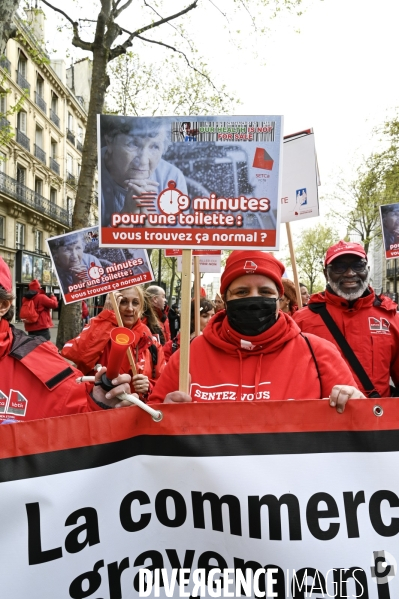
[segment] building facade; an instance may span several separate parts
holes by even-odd
[[[31,26],[17,18],[18,37],[8,41],[5,56],[0,59],[0,254],[10,267],[15,285],[17,313],[29,281],[33,278],[39,279],[46,291],[59,292],[57,280],[52,272],[51,261],[47,253],[46,238],[66,232],[71,228],[72,215],[80,169],[87,116],[87,104],[82,97],[78,97],[68,88],[66,68],[64,61],[51,61],[42,48],[44,19],[43,13],[35,11]]]

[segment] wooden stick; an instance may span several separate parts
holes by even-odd
[[[296,260],[295,256],[293,243],[290,225],[287,221],[286,226],[287,234],[289,246],[291,262],[294,278],[296,293],[297,297],[298,309],[302,308],[302,299],[300,291],[299,280],[297,270]]]
[[[188,250],[182,249],[182,256],[181,313],[180,346],[179,388],[179,391],[189,394],[189,361],[190,339],[191,302],[191,278],[192,256],[192,250]]]
[[[195,321],[195,334],[197,337],[200,333],[200,299],[201,281],[200,277],[199,264],[200,257],[195,255],[193,259],[194,261],[194,299]]]
[[[110,292],[110,297],[114,312],[119,326],[124,327],[123,322],[119,311],[119,307],[117,301],[115,297],[114,292]],[[127,354],[132,373],[134,377],[137,373],[137,369],[135,364],[131,347],[129,347],[127,351]]]

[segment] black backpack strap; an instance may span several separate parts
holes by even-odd
[[[155,380],[156,372],[156,367],[158,363],[158,350],[155,344],[153,344],[148,348],[149,350],[151,355],[153,368],[152,366],[152,378],[154,378]]]
[[[309,349],[315,365],[320,386],[320,398],[322,395],[322,389],[321,378],[319,369],[317,361],[311,344],[310,341],[306,335],[302,333],[300,333],[301,336],[305,341]]]
[[[316,302],[308,304],[307,308],[315,314],[319,314],[335,340],[353,371],[357,376],[366,392],[370,398],[376,398],[380,397],[373,384],[351,347],[328,311],[325,302]]]

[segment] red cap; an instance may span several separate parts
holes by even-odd
[[[220,290],[223,295],[232,282],[239,277],[248,274],[258,274],[266,276],[273,280],[276,284],[281,296],[285,294],[282,283],[282,276],[285,271],[284,265],[270,254],[262,251],[236,251],[231,253],[226,262],[225,269],[221,277],[221,283]]]
[[[38,280],[36,278],[29,283],[29,289],[33,291],[39,291],[41,287],[41,286]]]
[[[0,256],[0,284],[9,294],[12,290],[12,280],[10,270],[8,266],[4,260]]]
[[[358,243],[352,242],[346,242],[341,240],[336,244],[330,247],[327,251],[325,256],[324,265],[325,266],[329,264],[336,258],[343,255],[348,254],[356,255],[367,260],[367,255],[362,245]]]

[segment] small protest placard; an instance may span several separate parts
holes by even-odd
[[[281,222],[284,223],[319,216],[318,186],[320,185],[316,155],[314,135],[311,129],[284,137],[283,150],[283,165],[281,211]]]
[[[132,117],[109,115],[98,115],[100,245],[106,247],[190,248],[215,249],[278,249],[281,189],[282,116],[220,116],[186,117]]]
[[[385,255],[386,259],[397,258],[399,255],[399,203],[389,204],[380,206],[380,211],[381,225],[383,236],[385,251]]]
[[[154,277],[147,251],[143,249],[113,248],[105,248],[99,247],[99,236],[98,227],[91,227],[48,239],[47,244],[54,266],[65,303],[69,304],[92,297],[153,281]]]

